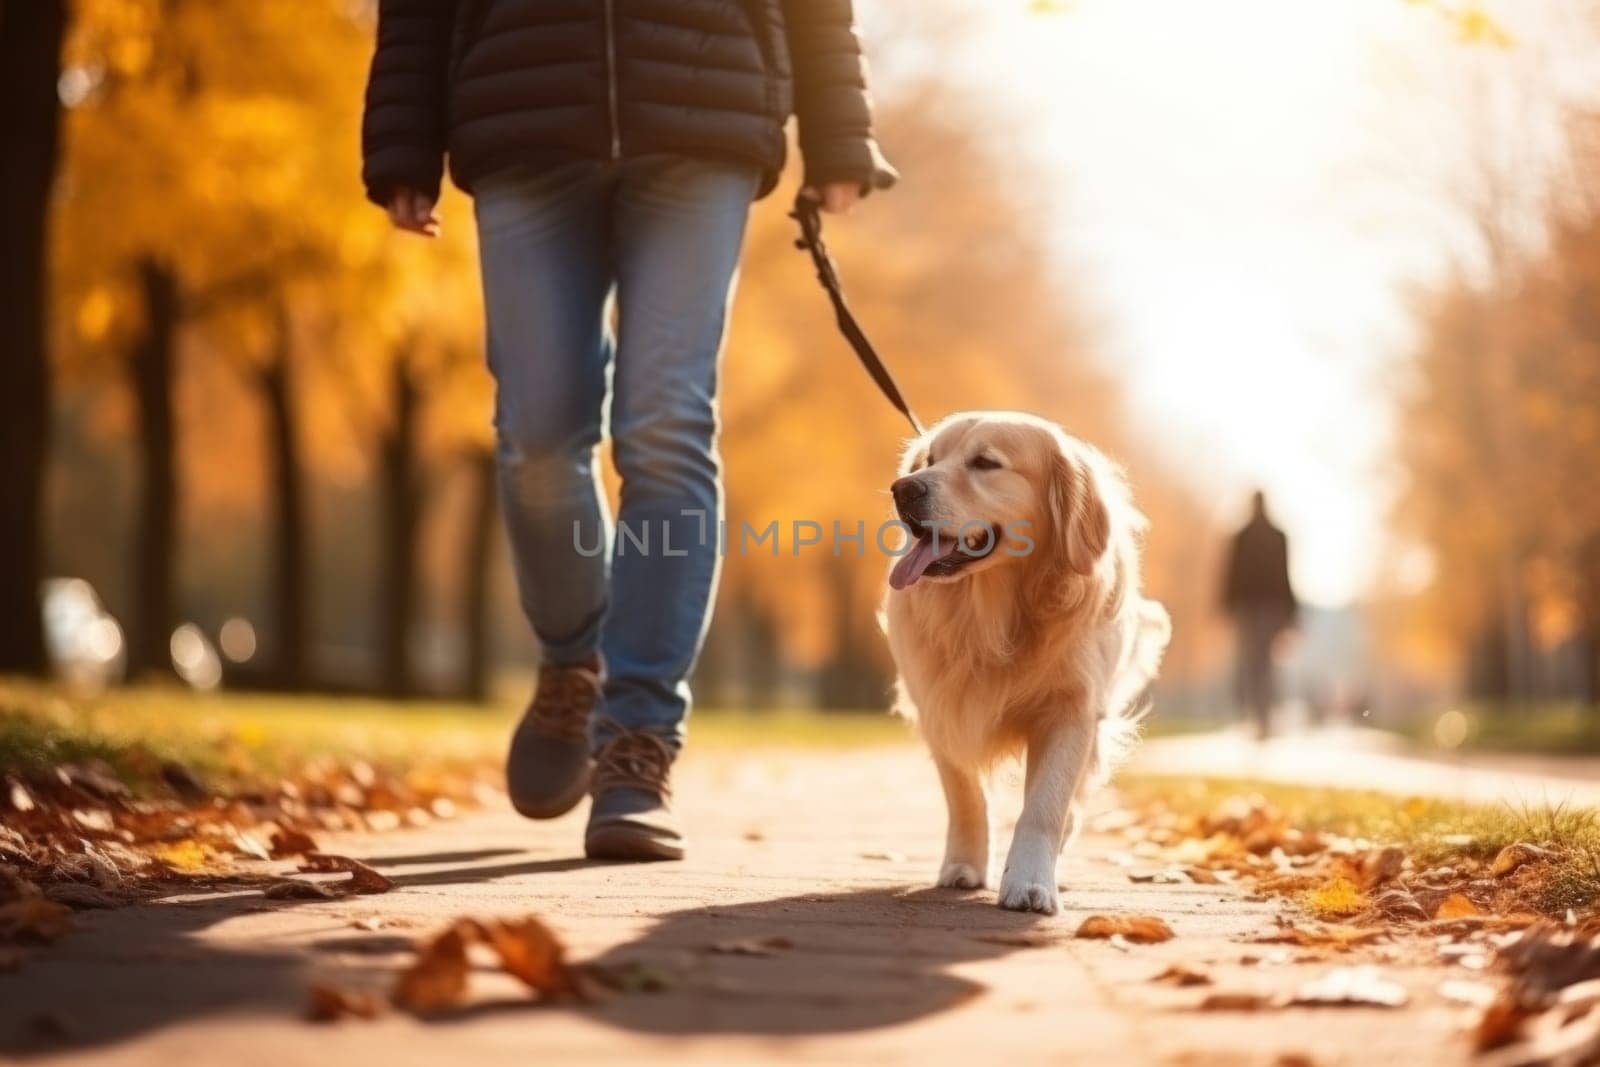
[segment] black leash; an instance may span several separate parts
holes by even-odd
[[[801,237],[796,242],[796,248],[809,252],[817,271],[818,279],[831,300],[839,328],[882,393],[908,421],[917,435],[925,433],[924,427],[902,395],[892,375],[849,307],[844,295],[836,266],[824,245],[819,204],[802,194],[797,196],[791,216],[800,225]]]

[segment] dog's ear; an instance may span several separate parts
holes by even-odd
[[[1091,462],[1072,455],[1065,444],[1059,443],[1052,458],[1049,491],[1049,509],[1052,526],[1052,548],[1072,573],[1085,576],[1092,574],[1097,563],[1107,550],[1110,540],[1110,515]]]

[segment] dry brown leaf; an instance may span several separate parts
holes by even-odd
[[[236,830],[231,836],[230,843],[234,850],[242,855],[261,860],[268,860],[272,858],[267,846],[260,841],[255,835]]]
[[[384,1012],[385,1004],[382,998],[370,992],[348,990],[320,984],[310,987],[307,1017],[313,1022],[332,1022],[351,1017],[363,1019],[375,1019]]]
[[[401,1009],[418,1014],[431,1014],[458,1005],[466,996],[469,965],[467,950],[469,942],[478,938],[478,925],[466,919],[452,925],[423,945],[412,965],[399,976],[391,996],[392,1002]]]
[[[318,852],[318,845],[311,835],[298,829],[283,827],[273,833],[270,844],[270,853],[273,858],[283,858],[310,853]]]
[[[417,1014],[431,1014],[456,1006],[465,999],[470,962],[467,952],[472,944],[484,944],[498,956],[502,968],[544,997],[580,995],[583,988],[580,975],[564,961],[565,948],[552,931],[540,920],[531,916],[514,921],[460,919],[420,947],[417,960],[400,976],[390,997],[396,1006]]]
[[[1503,877],[1528,864],[1543,861],[1551,857],[1549,851],[1526,842],[1518,842],[1504,847],[1496,857],[1491,866],[1490,873],[1495,878]]]
[[[37,805],[32,795],[24,784],[14,779],[7,779],[7,791],[9,802],[12,808],[19,813],[25,814],[34,811]]]
[[[1406,989],[1398,983],[1384,976],[1378,968],[1370,966],[1336,968],[1300,986],[1289,1000],[1295,1006],[1367,1006],[1395,1008],[1404,1006],[1409,998]]]
[[[1508,991],[1503,993],[1488,1005],[1473,1031],[1473,1045],[1480,1052],[1502,1047],[1514,1041],[1520,1034],[1523,1022],[1528,1018],[1529,1012],[1522,1006],[1517,997]]]
[[[360,894],[372,894],[388,892],[395,887],[392,881],[365,863],[346,856],[317,852],[307,852],[299,870],[306,873],[323,873],[348,872],[351,876],[347,881],[332,885],[335,890]]]
[[[1435,911],[1434,918],[1438,920],[1452,920],[1478,916],[1484,913],[1470,898],[1460,893],[1452,893],[1441,901]]]
[[[794,944],[790,938],[779,936],[723,941],[710,945],[710,951],[717,954],[768,957],[793,948]]]
[[[564,960],[564,947],[552,931],[539,919],[530,916],[520,920],[493,922],[479,924],[480,936],[499,957],[504,969],[544,996],[566,995],[577,991],[571,972]]]
[[[1161,972],[1152,977],[1150,981],[1185,987],[1208,985],[1212,984],[1213,980],[1209,973],[1182,963],[1173,963]]]
[[[1218,991],[1206,995],[1197,1006],[1200,1011],[1256,1011],[1280,1006],[1280,1000],[1272,994],[1253,991]]]
[[[1170,940],[1174,935],[1172,928],[1160,917],[1139,915],[1124,916],[1091,915],[1080,924],[1075,933],[1074,937],[1088,939],[1107,939],[1119,936],[1132,943],[1155,943]]]
[[[335,900],[341,898],[341,894],[328,887],[312,882],[295,879],[285,879],[273,883],[263,893],[264,898],[274,900]]]

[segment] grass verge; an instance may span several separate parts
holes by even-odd
[[[1401,797],[1384,793],[1294,786],[1242,780],[1133,775],[1119,780],[1118,789],[1135,809],[1156,806],[1183,817],[1205,818],[1245,798],[1253,807],[1270,809],[1288,826],[1302,833],[1350,839],[1371,847],[1399,846],[1417,870],[1451,869],[1466,879],[1491,880],[1495,859],[1513,845],[1533,845],[1548,853],[1548,859],[1516,880],[1517,904],[1543,914],[1561,916],[1567,911],[1593,912],[1600,903],[1600,811],[1570,806],[1478,806],[1422,797]]]

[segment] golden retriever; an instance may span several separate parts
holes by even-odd
[[[898,516],[914,536],[891,570],[882,618],[899,675],[898,712],[915,721],[936,763],[950,814],[939,886],[977,888],[986,884],[990,855],[985,773],[1006,756],[1026,754],[1024,802],[1000,882],[999,903],[1004,908],[1053,914],[1059,907],[1055,862],[1080,822],[1079,802],[1085,791],[1102,782],[1135,740],[1140,700],[1155,674],[1171,633],[1166,610],[1141,595],[1139,540],[1145,524],[1121,475],[1100,452],[1044,420],[1019,413],[954,414],[911,443],[892,491]]]

